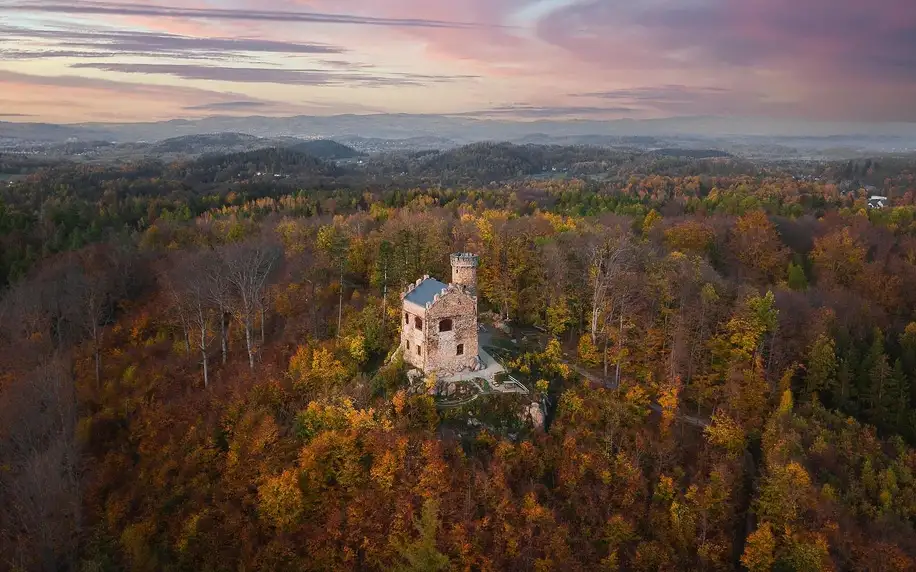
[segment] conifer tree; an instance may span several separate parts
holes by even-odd
[[[805,377],[805,392],[808,397],[826,390],[833,391],[836,386],[836,379],[838,368],[834,339],[821,333],[812,345],[808,354],[807,373]]]
[[[402,562],[396,569],[400,572],[436,572],[448,568],[449,560],[447,556],[438,551],[436,544],[436,540],[440,524],[437,501],[430,498],[425,501],[422,510],[420,519],[413,524],[419,534],[419,538],[409,544],[397,546]]]

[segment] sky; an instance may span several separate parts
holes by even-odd
[[[822,121],[916,122],[916,0],[160,0],[0,0],[0,121],[101,122],[150,121],[218,115],[267,116],[396,113],[438,114],[520,120],[551,119],[643,119],[688,116],[744,117]]]

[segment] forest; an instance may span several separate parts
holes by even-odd
[[[900,571],[916,569],[916,295],[916,161],[902,156],[857,161],[756,163],[728,156],[686,156],[584,147],[542,147],[484,143],[451,150],[362,157],[325,144],[343,163],[295,148],[110,164],[0,157],[0,171],[17,177],[0,189],[0,570],[599,570]],[[487,396],[456,408],[443,407],[425,385],[410,385],[398,348],[401,291],[425,273],[448,280],[450,252],[478,253],[480,322],[500,336],[506,367],[529,388],[528,397]],[[547,421],[532,425],[523,414],[535,400]],[[871,193],[890,197],[890,207],[868,208]]]

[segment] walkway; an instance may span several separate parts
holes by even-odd
[[[484,369],[475,371],[464,371],[448,376],[443,376],[438,380],[446,383],[460,381],[468,381],[476,379],[482,379],[486,380],[492,384],[498,374],[506,372],[505,368],[483,349],[482,345],[478,345],[478,355],[481,362],[484,366]]]
[[[451,399],[445,398],[437,402],[437,406],[441,409],[450,409],[466,405],[472,402],[482,395],[495,394],[528,394],[529,390],[526,386],[508,374],[507,370],[483,348],[483,339],[480,339],[478,349],[478,355],[481,362],[485,367],[481,370],[460,372],[452,375],[438,378],[438,383],[446,385],[461,382],[471,383],[478,391],[472,395],[461,399]],[[504,382],[498,383],[495,378],[501,374],[505,374],[506,378]],[[489,340],[489,335],[484,339]],[[481,327],[482,332],[486,331]]]

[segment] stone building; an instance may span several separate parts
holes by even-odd
[[[401,348],[406,362],[426,373],[434,373],[441,377],[465,371],[476,371],[482,366],[478,353],[477,299],[476,295],[478,256],[467,253],[451,254],[452,278],[451,283],[446,284],[428,276],[419,279],[402,294],[402,321]]]

